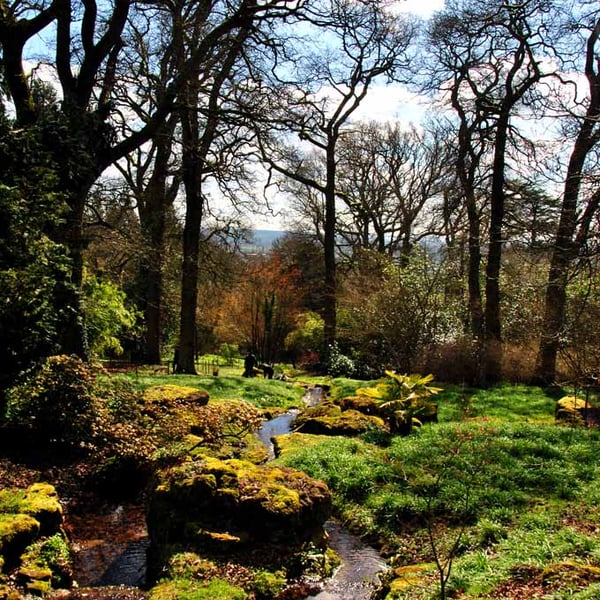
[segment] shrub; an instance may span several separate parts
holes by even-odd
[[[379,383],[374,387],[356,389],[356,394],[374,398],[380,401],[379,409],[381,414],[386,420],[392,433],[411,433],[413,424],[430,420],[437,420],[437,405],[426,401],[429,397],[438,393],[442,389],[428,385],[433,379],[433,375],[421,376],[417,374],[409,375],[401,375],[391,371],[385,371],[387,378],[384,382]]]
[[[328,374],[333,377],[351,377],[354,375],[355,367],[354,361],[349,357],[343,354],[340,350],[338,345],[335,341],[329,348],[327,367]]]
[[[29,431],[35,439],[44,442],[56,442],[69,445],[77,445],[90,440],[95,412],[95,398],[93,392],[96,376],[91,367],[75,356],[58,355],[49,357],[41,367],[32,368],[24,373],[17,384],[7,390],[5,416],[8,425]]]

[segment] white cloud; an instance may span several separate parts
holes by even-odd
[[[425,18],[430,17],[434,12],[444,8],[445,0],[397,0],[397,8],[402,12],[409,12]]]
[[[413,124],[417,125],[422,120],[425,113],[430,106],[429,102],[425,98],[410,92],[400,85],[391,85],[376,85],[371,88],[359,107],[352,115],[352,121],[384,121],[399,120],[407,125]]]

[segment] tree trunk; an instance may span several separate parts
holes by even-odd
[[[575,143],[568,167],[559,222],[553,247],[545,298],[544,316],[540,341],[536,363],[535,381],[544,384],[553,383],[556,377],[556,363],[565,324],[568,276],[569,267],[576,253],[574,238],[577,225],[577,205],[581,183],[581,176],[585,159],[591,147],[590,140],[593,125],[589,120],[584,125]]]
[[[504,223],[505,197],[504,185],[505,179],[505,160],[509,120],[509,113],[506,111],[500,114],[496,130],[492,178],[489,247],[486,268],[486,298],[484,320],[485,325],[484,334],[484,383],[496,382],[501,377],[502,365],[502,346],[500,304],[501,299],[500,288],[500,277],[503,242],[502,228]]]
[[[179,346],[179,362],[176,369],[183,373],[195,374],[196,340],[196,318],[198,287],[198,270],[200,233],[204,208],[201,187],[203,164],[203,157],[200,153],[198,117],[194,108],[198,101],[198,90],[194,83],[189,83],[182,109],[182,139],[183,143],[182,162],[182,176],[186,197],[186,211],[183,238],[183,255]]]
[[[334,150],[335,146],[330,137],[327,148],[326,165],[327,170],[325,192],[324,241],[324,263],[325,267],[324,296],[324,309],[323,313],[324,327],[324,344],[326,351],[336,341],[337,311],[336,305],[337,297],[337,283],[335,249],[336,218],[335,195],[335,188],[336,166]]]
[[[149,364],[159,364],[162,358],[161,351],[163,304],[163,289],[165,254],[166,215],[174,200],[174,189],[168,187],[169,163],[171,155],[175,120],[171,118],[155,137],[156,149],[153,171],[139,206],[140,223],[144,239],[147,244],[147,253],[141,266],[141,280],[144,287],[144,310],[146,334],[145,339],[145,361]]]
[[[590,208],[599,202],[596,194],[590,201],[580,228],[577,243],[575,237],[577,226],[577,207],[585,162],[589,152],[597,144],[599,136],[596,126],[600,113],[600,78],[595,47],[600,35],[600,20],[598,20],[587,41],[585,72],[589,87],[589,103],[583,120],[573,147],[566,174],[560,218],[552,253],[545,299],[544,317],[536,364],[535,381],[548,385],[556,380],[556,364],[559,350],[564,331],[567,299],[568,270],[571,262],[576,255],[579,246],[586,241],[591,219]]]

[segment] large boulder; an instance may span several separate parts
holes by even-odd
[[[555,419],[558,423],[562,423],[572,425],[585,425],[585,412],[589,405],[586,401],[575,396],[565,396],[558,400],[555,407]]]
[[[38,595],[48,592],[53,582],[59,581],[70,584],[68,576],[69,567],[67,556],[59,568],[57,564],[51,560],[51,552],[44,546],[45,542],[53,537],[62,541],[61,527],[63,518],[62,509],[55,489],[52,485],[44,483],[36,483],[25,489],[11,488],[0,490],[0,571],[15,572],[17,583],[29,592]],[[49,545],[56,547],[56,540]],[[55,572],[55,568],[62,572]]]
[[[143,397],[146,403],[171,404],[175,404],[179,402],[192,402],[200,406],[206,405],[209,400],[209,395],[207,391],[187,386],[183,386],[171,384],[149,386],[144,392]]]
[[[326,403],[318,406],[306,408],[295,420],[293,426],[294,432],[317,435],[330,435],[353,436],[359,435],[371,429],[385,430],[384,420],[377,416],[363,413],[353,409],[343,410],[338,406],[332,403]]]
[[[288,547],[309,542],[322,543],[325,538],[323,523],[329,518],[331,511],[331,496],[326,484],[293,469],[266,465],[258,465],[237,459],[221,460],[209,456],[161,471],[151,492],[148,516],[148,526],[153,555],[159,562],[164,559],[166,546],[179,543],[205,550],[229,552],[263,544],[280,544]]]

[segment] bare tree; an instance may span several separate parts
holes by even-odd
[[[529,108],[535,100],[535,86],[545,76],[538,56],[545,51],[545,30],[539,22],[551,7],[547,0],[529,0],[517,3],[499,3],[491,1],[456,0],[447,3],[446,9],[434,18],[430,38],[435,49],[439,81],[444,80],[454,108],[459,116],[459,142],[462,146],[458,161],[463,161],[459,172],[464,185],[471,228],[469,248],[473,254],[470,272],[470,291],[476,336],[478,327],[480,294],[475,278],[475,269],[481,260],[479,216],[474,203],[473,168],[480,169],[485,155],[489,163],[489,212],[490,216],[485,275],[485,306],[483,310],[483,349],[482,381],[491,381],[499,377],[501,372],[502,346],[500,304],[501,297],[500,282],[507,172],[510,166],[510,150],[521,135],[512,122],[521,107]]]
[[[342,138],[340,146],[339,191],[344,207],[340,213],[339,234],[350,247],[361,246],[407,260],[413,245],[440,228],[431,220],[434,214],[433,206],[441,201],[442,193],[448,184],[448,178],[452,164],[450,158],[452,150],[443,131],[432,126],[419,131],[414,127],[406,129],[397,123],[383,125],[373,123],[360,125]]]
[[[596,173],[597,157],[593,152],[600,140],[600,68],[598,62],[600,27],[600,16],[595,3],[583,3],[584,14],[572,15],[572,21],[567,24],[568,29],[587,34],[586,38],[581,40],[585,50],[584,72],[587,83],[587,93],[584,101],[579,104],[581,111],[575,115],[577,127],[565,177],[559,223],[554,241],[546,291],[543,327],[536,364],[536,379],[547,384],[555,381],[557,357],[565,336],[567,296],[567,286],[569,279],[569,270],[572,263],[584,249],[600,205],[600,193]],[[581,88],[577,83],[576,97]]]
[[[372,84],[380,77],[392,77],[407,64],[407,50],[414,31],[409,23],[386,13],[382,4],[376,0],[359,3],[340,0],[317,5],[308,17],[312,30],[307,41],[296,38],[291,44],[294,49],[286,54],[288,70],[281,70],[277,64],[271,71],[275,79],[265,70],[263,74],[264,80],[272,89],[272,98],[277,101],[270,106],[267,115],[269,128],[263,129],[261,139],[262,156],[272,173],[280,174],[312,190],[311,194],[319,194],[323,197],[322,231],[325,271],[323,316],[325,324],[324,340],[326,348],[335,341],[337,316],[336,309],[337,281],[335,256],[337,228],[336,208],[339,190],[337,186],[338,146],[344,131]],[[304,165],[309,149],[320,155],[324,169],[307,169]],[[324,27],[331,33],[327,37],[321,33]],[[290,134],[296,135],[296,141],[290,141]],[[280,129],[272,129],[275,122]]]

